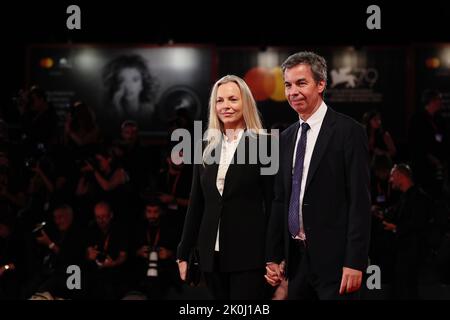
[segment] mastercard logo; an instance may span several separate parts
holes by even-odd
[[[48,69],[52,68],[54,64],[54,60],[48,57],[44,58],[42,58],[39,63],[42,68],[44,68]]]
[[[256,101],[264,101],[270,99],[279,102],[285,101],[286,99],[284,91],[284,82],[281,68],[277,67],[270,69],[260,67],[256,67],[251,69],[245,74],[244,79],[250,88],[254,97]]]

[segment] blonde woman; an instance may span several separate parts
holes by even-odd
[[[259,132],[262,128],[261,122],[255,101],[247,84],[239,76],[227,75],[216,82],[212,90],[209,106],[209,119],[206,140],[203,146],[203,163],[194,165],[194,173],[189,206],[185,221],[182,237],[177,253],[180,275],[183,281],[186,277],[187,261],[191,249],[197,245],[199,251],[200,263],[208,289],[214,299],[232,300],[241,299],[263,299],[267,290],[264,277],[265,269],[265,240],[267,221],[270,214],[272,195],[271,176],[261,175],[261,161],[249,161],[255,151],[249,146],[260,137]]]

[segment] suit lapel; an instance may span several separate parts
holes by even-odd
[[[221,198],[220,192],[218,191],[216,182],[219,165],[220,164],[216,161],[215,160],[212,164],[208,165],[206,169],[207,175],[207,181],[208,181],[213,185],[211,186],[215,191],[216,195],[220,198]],[[220,159],[222,146],[222,141],[219,142],[217,146],[213,149],[211,153],[217,154],[217,158],[215,159]]]
[[[321,127],[312,155],[309,168],[308,173],[305,189],[305,193],[315,173],[319,166],[320,162],[322,158],[325,153],[327,147],[334,130],[334,124],[335,120],[334,111],[328,108]]]
[[[245,131],[242,136],[241,139],[238,144],[234,154],[233,159],[228,168],[225,177],[224,189],[222,195],[223,196],[225,196],[229,191],[227,190],[232,190],[234,189],[233,185],[238,182],[239,179],[234,178],[235,175],[239,168],[243,166],[243,164],[238,165],[237,162],[237,153],[239,149],[244,148],[245,148],[245,154],[246,158],[244,159],[248,159],[248,154],[247,154],[249,147],[248,149],[247,141],[248,137],[247,136],[247,131]]]

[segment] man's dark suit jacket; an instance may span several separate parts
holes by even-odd
[[[343,266],[364,271],[367,263],[370,232],[370,195],[368,146],[366,134],[362,126],[350,118],[328,108],[321,127],[313,152],[308,172],[302,207],[303,218],[311,269],[319,278],[329,281],[340,281]],[[288,212],[291,189],[293,154],[299,125],[297,121],[280,135],[280,168],[275,179],[274,196],[267,240],[267,262],[278,262],[286,260],[288,278],[298,270],[289,263],[294,249],[288,229]]]

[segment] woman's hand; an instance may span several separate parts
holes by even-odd
[[[181,280],[185,281],[186,280],[187,268],[187,262],[182,260],[179,260],[178,263],[179,272]]]

